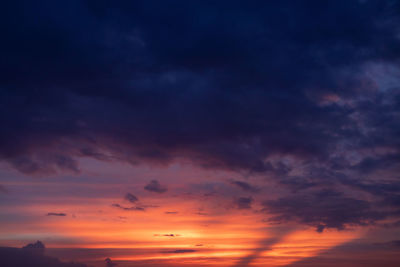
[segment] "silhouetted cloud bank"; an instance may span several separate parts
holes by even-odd
[[[40,241],[33,244],[29,244],[21,249],[19,248],[4,247],[0,247],[0,262],[1,266],[8,267],[71,267],[90,267],[86,265],[72,262],[68,263],[60,261],[56,258],[50,257],[44,255],[45,247]]]

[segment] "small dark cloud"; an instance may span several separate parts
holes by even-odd
[[[234,180],[235,181],[231,181],[231,184],[236,186],[240,188],[244,191],[251,192],[258,192],[259,190],[259,189],[250,184],[246,182]]]
[[[113,262],[110,258],[106,258],[105,260],[106,264],[106,267],[113,267],[117,265],[117,264]]]
[[[178,249],[180,250],[164,251],[160,252],[163,253],[174,254],[187,253],[191,253],[196,252],[196,250],[188,249]]]
[[[254,201],[252,197],[239,197],[234,200],[235,207],[239,209],[251,209],[251,206],[253,202]]]
[[[203,244],[196,244],[195,246],[199,247],[204,246]]]
[[[130,193],[127,193],[125,196],[125,200],[130,201],[128,202],[134,203],[138,201],[138,198],[134,195]]]
[[[144,189],[151,192],[162,193],[163,193],[167,191],[167,187],[163,186],[156,180],[152,180],[151,182],[144,187]]]
[[[317,225],[316,230],[317,232],[322,233],[324,230],[326,226],[321,224],[319,225]]]
[[[34,243],[30,243],[23,247],[21,248],[23,249],[31,250],[29,249],[31,249],[44,252],[45,248],[45,245],[39,240]]]
[[[63,213],[50,212],[45,216],[56,216],[63,217],[68,215],[64,213]]]
[[[176,211],[166,211],[165,214],[170,214],[168,215],[177,214],[179,213]]]
[[[112,206],[123,210],[130,211],[145,211],[145,208],[140,206],[125,207],[117,203],[113,203],[115,204],[112,204]]]
[[[154,234],[154,236],[170,237],[178,237],[182,235],[177,234]]]

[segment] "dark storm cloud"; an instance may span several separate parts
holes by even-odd
[[[151,182],[144,187],[144,189],[151,192],[162,193],[166,192],[167,191],[167,187],[163,186],[156,180],[152,180]]]
[[[130,202],[133,203],[137,202],[138,200],[138,198],[134,195],[130,193],[128,193],[125,195],[125,199]]]
[[[1,157],[24,173],[36,173],[64,170],[79,171],[75,159],[82,156],[109,159],[99,151],[107,150],[116,158],[134,163],[138,160],[167,162],[182,154],[208,167],[267,172],[272,166],[263,160],[274,153],[326,159],[339,140],[362,137],[351,116],[355,108],[335,104],[322,106],[318,103],[332,94],[347,100],[362,94],[368,98],[372,84],[362,74],[363,64],[376,61],[396,64],[399,52],[397,2],[385,3],[378,1],[337,1],[328,5],[315,1],[304,4],[287,2],[277,3],[221,1],[214,3],[176,1],[167,5],[161,2],[103,4],[97,1],[58,3],[43,1],[34,4],[7,4],[8,15],[1,18],[7,29],[2,47],[6,53],[2,62],[2,112]],[[368,123],[372,125],[384,117],[389,119],[382,130],[387,137],[392,134],[392,126],[397,126],[389,112],[398,111],[398,103],[389,103],[370,119]],[[365,101],[379,102],[379,95]],[[368,112],[360,108],[361,116]],[[392,137],[385,142],[397,142]]]
[[[64,213],[60,213],[50,212],[46,214],[48,215],[46,216],[60,216],[61,217],[66,216],[68,215]]]
[[[62,262],[56,258],[49,257],[44,255],[44,245],[39,241],[34,244],[30,244],[21,249],[17,248],[5,247],[0,247],[0,266],[19,267],[24,267],[28,266],[33,267],[87,267],[87,265],[73,262],[67,263]]]
[[[369,208],[383,201],[393,206],[399,201],[398,192],[386,191],[368,201],[354,196],[330,196],[319,203],[304,199],[305,191],[332,186],[333,191],[343,180],[340,176],[351,176],[353,191],[365,179],[394,181],[399,170],[400,140],[400,94],[399,90],[400,46],[400,1],[367,1],[345,0],[327,2],[317,1],[215,1],[137,1],[117,2],[89,1],[41,1],[18,3],[10,1],[5,6],[1,21],[4,26],[0,70],[0,158],[21,172],[32,175],[50,174],[59,171],[79,172],[78,160],[84,156],[105,161],[125,161],[130,163],[167,164],[178,158],[185,158],[203,167],[263,175],[273,180],[282,188],[299,194],[296,200],[291,194],[266,204],[272,209],[281,205],[280,217],[288,217],[297,204],[286,202],[299,200],[314,218],[311,223],[295,211],[294,219],[317,226],[340,228],[347,224],[359,224],[380,219],[370,213]],[[361,208],[362,214],[340,218],[330,209],[330,201]],[[163,193],[166,189],[153,182],[146,186],[149,191]],[[398,211],[385,211],[394,216]],[[235,184],[245,190],[246,185]]]

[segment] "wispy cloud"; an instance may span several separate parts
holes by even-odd
[[[56,216],[63,217],[68,215],[65,213],[58,213],[54,212],[51,212],[47,213],[47,216]]]
[[[123,206],[117,203],[113,203],[115,204],[112,204],[112,206],[126,211],[145,211],[145,207],[138,206],[126,207]]]
[[[179,249],[177,250],[165,251],[161,251],[161,253],[174,254],[190,253],[196,252],[196,250],[188,249]]]

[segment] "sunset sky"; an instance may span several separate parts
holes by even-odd
[[[0,74],[0,266],[9,267],[134,267],[229,266],[394,267],[400,265],[400,1],[390,0],[219,1],[197,0],[121,1],[93,0],[41,1],[7,1],[2,4],[0,20],[2,25]]]

